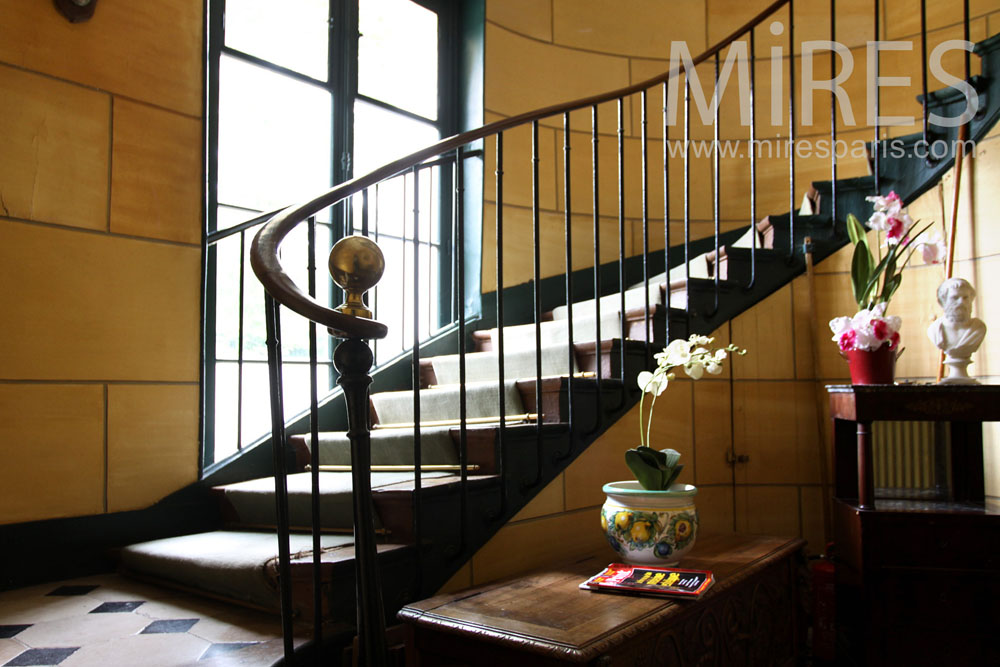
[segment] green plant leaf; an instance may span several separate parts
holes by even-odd
[[[660,488],[662,477],[661,471],[655,460],[651,460],[643,450],[648,450],[649,448],[643,447],[627,450],[625,456],[625,462],[637,480],[643,488],[653,490]]]
[[[902,278],[902,274],[897,274],[886,280],[880,297],[880,301],[885,302],[889,301],[901,283]]]
[[[659,451],[665,455],[665,466],[669,468],[676,466],[681,454],[677,451],[673,449],[663,449]]]
[[[860,307],[865,297],[866,289],[870,279],[872,258],[870,253],[866,245],[860,244],[855,247],[854,254],[852,260],[851,276],[852,290],[856,301]]]
[[[684,464],[679,464],[675,466],[670,474],[664,478],[663,484],[661,488],[665,489],[669,489],[684,468]]]
[[[857,246],[860,243],[867,247],[867,233],[865,228],[853,213],[849,213],[847,220],[847,229],[849,237],[852,243]]]
[[[669,449],[658,451],[645,446],[626,450],[625,457],[626,464],[642,487],[649,490],[659,490],[668,488],[684,465],[675,465],[681,454],[675,450]]]
[[[862,304],[867,304],[872,294],[877,290],[880,278],[883,276],[887,265],[890,261],[894,261],[898,246],[894,246],[871,272],[866,285],[862,294],[863,298],[857,302],[860,308],[866,307]]]

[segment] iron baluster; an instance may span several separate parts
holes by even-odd
[[[603,422],[603,411],[601,403],[602,389],[602,349],[601,316],[600,261],[599,186],[599,170],[598,107],[595,103],[591,108],[592,130],[592,156],[593,224],[594,266],[593,287],[595,306],[595,336],[594,351],[596,363],[596,428],[600,428]]]
[[[684,241],[685,287],[686,335],[690,334],[691,311],[690,284],[690,256],[689,252],[691,215],[690,194],[690,79],[685,68],[685,78],[684,101],[685,106],[684,129],[684,175],[683,179],[684,189]],[[667,280],[667,291],[671,289],[668,275]]]
[[[284,654],[287,663],[294,664],[294,650],[292,630],[292,608],[287,477],[287,470],[284,453],[285,439],[280,339],[280,305],[265,291],[265,311],[272,433],[272,463],[274,471],[276,526],[278,545],[279,592]]]
[[[758,243],[756,221],[757,214],[756,207],[756,186],[757,182],[756,163],[756,142],[755,85],[755,28],[751,28],[749,41],[750,57],[750,90],[749,94],[750,110],[750,121],[748,153],[750,164],[750,226],[752,241],[750,257],[750,277],[745,289],[750,289],[754,287],[756,276],[756,260]]]
[[[868,94],[874,93],[873,103],[874,107],[874,116],[873,123],[874,127],[873,152],[873,169],[874,195],[880,195],[880,154],[881,150],[879,132],[880,94],[879,85]],[[880,0],[874,0],[873,6],[874,22],[874,41],[880,41]],[[874,77],[874,81],[877,83],[880,71],[880,57],[879,50],[875,49],[873,55],[873,65],[874,73],[869,75]]]
[[[720,247],[719,243],[720,235],[720,130],[719,109],[720,105],[718,81],[720,58],[717,52],[714,59],[713,112],[713,235],[714,242],[715,264],[713,275],[714,304],[711,313],[706,314],[706,317],[712,317],[718,312],[719,306],[720,280]]]
[[[667,83],[662,83],[663,104],[662,108],[663,120],[663,181],[664,203],[664,264],[667,286],[665,297],[665,321],[664,342],[671,341],[670,328],[671,291],[669,287],[670,264],[669,253],[670,248],[669,179],[669,134],[668,111],[668,88]]]
[[[794,0],[789,0],[788,4],[789,10],[788,40],[789,46],[789,142],[788,146],[789,174],[789,246],[787,259],[791,261],[794,256],[795,248],[795,151],[796,129],[795,103],[794,30]]]
[[[312,568],[313,576],[314,634],[313,639],[317,646],[322,645],[322,550],[321,537],[319,427],[318,401],[319,397],[317,376],[318,366],[318,347],[316,323],[309,319],[308,328],[309,347],[310,423],[310,436],[311,520],[313,559]],[[308,292],[311,297],[316,298],[316,218],[312,216],[307,219],[307,254]]]
[[[617,140],[618,162],[618,215],[619,237],[619,283],[621,336],[620,357],[620,371],[622,386],[623,400],[626,393],[625,378],[625,342],[627,338],[627,319],[625,297],[626,286],[625,265],[624,259],[626,251],[625,242],[625,167],[624,144],[624,100],[620,96],[617,101]]]
[[[922,113],[922,136],[923,144],[928,155],[927,160],[931,161],[929,146],[929,125],[928,102],[927,54],[927,33],[926,10],[926,0],[920,0],[921,51]]]
[[[650,323],[649,272],[648,258],[649,254],[649,222],[648,199],[648,130],[647,107],[647,90],[642,90],[640,96],[641,110],[640,114],[641,158],[641,207],[643,238],[642,262],[644,293],[644,334],[646,357],[650,358],[652,354],[652,340]]]
[[[422,446],[420,380],[420,334],[419,330],[420,318],[420,272],[419,249],[420,230],[419,217],[419,171],[415,166],[412,171],[413,179],[413,260],[412,311],[413,315],[411,360],[412,364],[413,411],[413,460],[414,470],[413,517],[412,521],[415,544],[422,545]],[[420,549],[416,549],[416,591],[421,589],[422,570]]]
[[[505,442],[506,423],[504,335],[504,319],[503,232],[503,133],[499,131],[496,136],[496,264],[497,325],[498,383],[498,408],[499,421],[498,442],[500,462],[501,490],[500,509],[497,517],[502,517],[506,512],[508,502],[507,495],[507,468],[505,464],[506,451]]]
[[[575,363],[574,355],[572,273],[572,234],[570,153],[571,149],[570,126],[570,120],[569,111],[563,115],[564,153],[564,196],[565,258],[565,283],[567,318],[567,338],[568,342],[567,365],[567,416],[571,437],[574,429],[574,380],[573,376]],[[572,451],[572,436],[567,451],[557,455],[556,460],[561,460]]]
[[[243,396],[244,372],[244,352],[245,304],[245,231],[240,231],[240,263],[238,297],[239,324],[238,329],[237,352],[238,375],[237,382],[237,423],[236,444],[237,452],[242,449]]]
[[[535,333],[535,411],[537,416],[535,425],[537,466],[535,480],[525,484],[526,488],[537,485],[542,480],[542,447],[543,443],[542,430],[542,373],[541,350],[541,293],[539,284],[540,278],[540,211],[539,170],[539,124],[536,119],[532,124],[532,215],[533,237],[533,310]]]
[[[831,200],[830,204],[831,220],[831,228],[836,231],[837,215],[837,121],[836,117],[837,105],[836,89],[831,84],[830,117],[831,127],[830,131],[831,143]],[[836,44],[836,0],[830,0],[830,38],[831,44]],[[830,76],[832,82],[835,78],[837,54],[834,50],[830,55]]]
[[[454,169],[455,181],[455,219],[456,239],[455,243],[457,264],[459,356],[459,402],[460,432],[459,452],[460,470],[460,523],[459,538],[460,546],[459,553],[465,552],[465,537],[468,515],[468,454],[467,431],[466,358],[465,302],[464,229],[463,185],[464,173],[461,147],[455,150],[455,165]]]

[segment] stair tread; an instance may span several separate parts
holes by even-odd
[[[213,489],[224,498],[224,511],[234,522],[254,526],[276,526],[274,478],[258,478]],[[321,527],[349,529],[353,526],[352,477],[350,472],[319,472]],[[306,472],[287,475],[289,524],[293,526],[309,526],[312,522],[312,505],[311,501],[312,473]],[[376,472],[371,474],[371,484],[373,489],[392,485],[413,477],[412,473],[396,473]],[[424,472],[421,477],[426,480],[448,474],[441,472]],[[381,521],[376,514],[376,525],[381,527]]]
[[[277,609],[277,598],[274,579],[267,573],[267,564],[278,557],[278,539],[274,532],[234,530],[220,530],[149,541],[128,546],[121,551],[121,563],[124,568],[190,587],[198,588],[239,601],[267,608]],[[353,544],[353,537],[340,535],[321,535],[323,549],[335,550]],[[307,534],[292,534],[289,539],[292,554],[312,549],[312,536]]]

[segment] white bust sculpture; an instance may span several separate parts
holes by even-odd
[[[943,282],[939,287],[937,293],[937,300],[944,310],[944,314],[930,325],[927,331],[928,336],[935,346],[945,352],[945,364],[949,371],[940,384],[979,384],[976,380],[969,377],[966,370],[971,361],[971,356],[979,347],[985,336],[987,328],[984,322],[971,316],[972,302],[976,295],[975,290],[969,282],[960,278],[951,278]]]

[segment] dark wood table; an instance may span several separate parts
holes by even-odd
[[[833,422],[835,479],[833,512],[836,567],[837,624],[842,661],[873,665],[1000,665],[1000,644],[995,637],[1000,619],[1000,503],[984,495],[982,421],[1000,421],[1000,385],[943,386],[932,385],[827,386]],[[877,498],[873,480],[871,424],[880,420],[937,422],[947,431],[948,446],[944,448],[942,491],[932,496]]]
[[[408,626],[408,665],[497,665],[523,667],[572,663],[600,665],[689,665],[702,664],[778,666],[794,664],[800,652],[802,634],[799,593],[803,543],[801,539],[732,535],[699,536],[695,549],[680,565],[685,568],[713,570],[717,583],[698,600],[677,600],[633,596],[580,590],[579,584],[615,559],[610,549],[527,575],[418,602],[403,608],[398,615]]]

